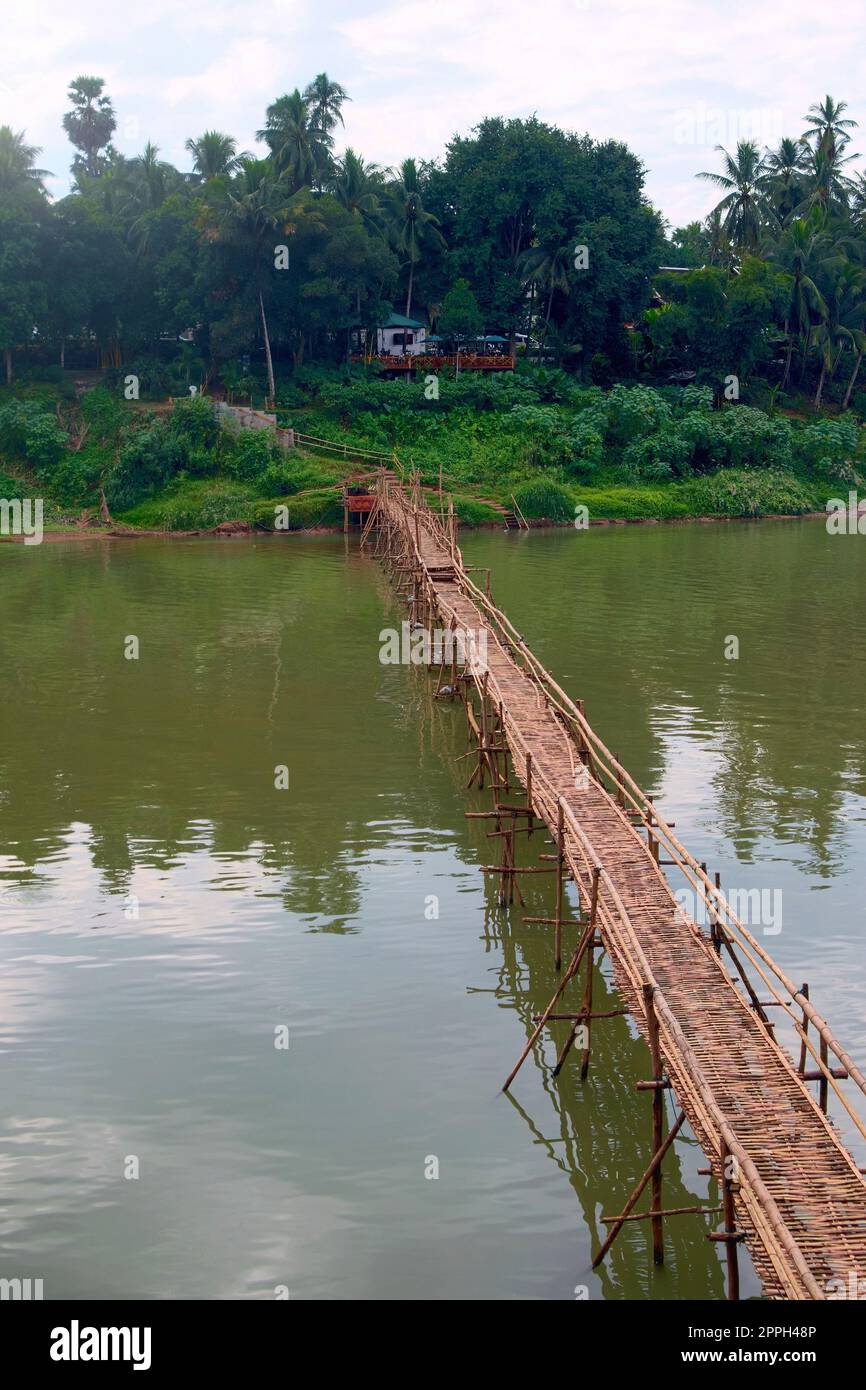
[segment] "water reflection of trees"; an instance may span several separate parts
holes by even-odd
[[[632,772],[652,794],[672,775],[687,785],[690,759],[674,763],[682,748],[677,733],[713,755],[712,783],[717,793],[716,825],[747,861],[766,838],[801,846],[805,871],[826,878],[839,867],[845,846],[844,808],[847,798],[866,795],[866,729],[861,712],[866,682],[866,622],[861,599],[866,582],[866,549],[851,538],[829,538],[820,522],[806,521],[616,528],[585,533],[551,532],[504,542],[500,536],[471,538],[471,562],[492,565],[494,591],[542,658],[573,694],[583,698],[599,732],[626,760]],[[739,660],[724,660],[724,639],[730,634],[740,637]]]

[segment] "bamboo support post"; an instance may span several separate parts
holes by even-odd
[[[616,1219],[605,1241],[593,1260],[593,1268],[597,1268],[609,1250],[630,1213],[653,1176],[656,1169],[661,1163],[685,1120],[685,1113],[681,1110],[666,1138],[654,1154],[650,1164],[627,1200],[622,1212]]]

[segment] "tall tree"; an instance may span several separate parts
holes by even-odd
[[[722,222],[730,242],[738,253],[753,252],[758,246],[762,220],[763,184],[765,165],[756,143],[750,140],[739,141],[733,155],[720,145],[715,148],[722,156],[723,172],[702,171],[695,176],[710,181],[726,193],[714,210],[721,214]]]
[[[15,193],[23,187],[28,186],[37,192],[44,193],[44,178],[49,176],[49,171],[35,167],[35,160],[42,152],[40,147],[27,145],[24,131],[15,132],[6,124],[0,127],[0,194],[6,195]]]
[[[63,116],[63,126],[71,142],[80,152],[74,159],[72,169],[77,174],[82,173],[91,178],[97,177],[105,165],[105,157],[99,153],[108,149],[116,124],[115,112],[110,99],[104,94],[104,79],[83,74],[72,81],[67,94],[73,108]]]
[[[421,260],[426,247],[444,247],[445,243],[439,228],[439,219],[425,208],[423,191],[418,166],[414,158],[406,158],[399,167],[397,177],[390,188],[394,202],[394,243],[399,255],[403,256],[409,269],[405,307],[405,317],[411,317],[413,288],[416,267]]]
[[[276,395],[270,334],[266,306],[266,291],[275,272],[276,247],[282,237],[290,234],[292,212],[301,205],[301,194],[287,196],[285,187],[277,178],[269,161],[245,160],[236,180],[228,191],[220,212],[217,234],[222,240],[238,251],[248,264],[250,286],[257,304],[264,344],[270,398]]]
[[[333,143],[332,132],[338,122],[344,124],[341,108],[344,102],[350,99],[345,89],[337,82],[330,79],[325,71],[316,76],[306,88],[303,95],[311,114],[311,123],[323,145],[330,149]]]
[[[292,93],[281,96],[266,109],[266,125],[257,132],[257,137],[268,145],[277,172],[285,181],[291,193],[318,184],[328,171],[329,161],[328,148],[313,117],[310,106],[297,88]]]
[[[197,139],[190,138],[185,143],[185,148],[193,156],[193,173],[204,181],[235,173],[242,159],[251,157],[248,153],[238,154],[236,140],[232,137],[215,130],[207,130]]]

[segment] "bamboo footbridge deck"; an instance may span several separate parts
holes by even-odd
[[[611,1230],[595,1260],[597,1264],[627,1220],[651,1220],[655,1260],[663,1260],[662,1218],[704,1208],[663,1210],[662,1161],[685,1121],[698,1138],[719,1188],[722,1229],[709,1236],[725,1245],[729,1297],[738,1297],[737,1244],[744,1240],[768,1297],[823,1300],[831,1288],[866,1278],[866,1182],[827,1112],[831,1093],[866,1139],[866,1127],[850,1096],[852,1087],[866,1096],[866,1080],[810,1001],[807,987],[797,988],[732,911],[722,893],[588,723],[583,708],[560,688],[493,600],[470,577],[457,544],[453,508],[436,513],[425,504],[417,475],[407,481],[382,468],[372,488],[377,502],[367,519],[364,540],[376,533],[376,553],[407,587],[414,628],[484,635],[461,664],[452,644],[448,693],[462,692],[481,786],[487,773],[494,792],[494,810],[471,814],[496,820],[492,842],[502,847],[500,901],[522,901],[518,874],[556,873],[556,917],[530,920],[551,923],[557,969],[561,967],[562,927],[578,926],[578,944],[560,973],[560,983],[505,1085],[506,1090],[549,1020],[570,1020],[568,1038],[557,1061],[557,1074],[573,1044],[581,1054],[581,1076],[588,1074],[590,1032],[604,1014],[592,1013],[593,953],[606,951],[623,1001],[649,1046],[652,1076],[637,1087],[652,1093],[652,1140],[649,1167],[617,1217],[605,1218]],[[517,868],[514,837],[543,822],[554,845],[553,868]],[[673,868],[708,910],[711,930],[705,933],[677,901],[664,869]],[[563,875],[570,875],[581,899],[576,921],[563,918]],[[798,1064],[775,1038],[776,1021],[786,1021],[801,1044]],[[586,979],[570,1013],[554,1011],[581,969]],[[664,1098],[667,1089],[676,1097],[676,1119],[668,1128]],[[647,1186],[652,1194],[649,1212],[633,1211]]]

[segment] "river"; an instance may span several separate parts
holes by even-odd
[[[591,1271],[592,1251],[649,1160],[650,1102],[633,1084],[647,1074],[646,1052],[626,1018],[597,1024],[588,1083],[570,1063],[554,1083],[550,1038],[505,1098],[499,1089],[555,985],[549,928],[523,924],[520,910],[502,913],[477,866],[494,858],[483,822],[463,815],[488,803],[467,782],[465,721],[459,705],[433,701],[430,675],[380,661],[380,631],[403,617],[384,575],[352,537],[246,541],[74,541],[0,548],[0,1277],[42,1278],[46,1298],[538,1299],[723,1298],[721,1251],[704,1237],[718,1219],[686,1216],[666,1222],[666,1266],[652,1268],[645,1222],[626,1227],[601,1270]],[[466,563],[492,567],[494,596],[694,851],[754,905],[762,942],[812,996],[861,1065],[866,1057],[866,726],[864,722],[866,542],[828,535],[819,521],[785,521],[465,535]],[[692,1205],[710,1195],[701,1152],[686,1134],[665,1165],[665,1206]],[[553,895],[532,882],[526,915],[549,915]],[[597,977],[599,1008],[616,1007],[604,966]],[[744,1295],[760,1292],[745,1259]]]

